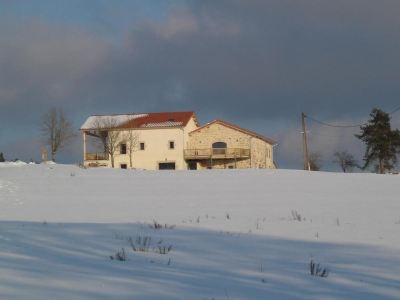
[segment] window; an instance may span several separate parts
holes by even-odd
[[[224,142],[216,142],[212,144],[212,148],[216,149],[227,148],[227,144]]]
[[[175,149],[175,145],[174,141],[169,141],[169,149]]]
[[[127,164],[121,164],[120,167],[122,169],[127,169]]]
[[[120,146],[120,154],[127,154],[127,145],[125,143],[121,143]]]
[[[140,150],[145,150],[145,143],[144,142],[140,142]]]
[[[214,155],[225,155],[226,153],[227,144],[224,142],[216,142],[212,144],[212,151]]]
[[[175,170],[176,166],[175,167],[175,162],[168,162],[166,163],[159,163],[159,170]]]

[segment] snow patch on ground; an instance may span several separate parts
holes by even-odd
[[[27,163],[19,160],[11,162],[6,161],[8,162],[0,162],[0,168],[17,167],[19,167],[27,165]]]
[[[0,298],[9,299],[277,299],[398,299],[400,295],[400,224],[399,177],[394,175],[346,174],[278,170],[168,171],[164,172],[99,169],[81,169],[75,166],[55,165],[28,165],[21,168],[0,168]],[[312,259],[331,271],[327,279],[309,275],[309,263]],[[132,243],[138,248],[138,237],[152,239],[146,251],[133,251]],[[110,260],[122,247],[126,253],[127,261]],[[172,248],[166,254],[159,254],[163,246]]]

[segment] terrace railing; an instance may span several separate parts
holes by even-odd
[[[206,149],[184,149],[184,159],[195,159],[199,160],[212,158],[213,159],[225,159],[246,158],[250,158],[250,149],[242,148],[210,148]]]

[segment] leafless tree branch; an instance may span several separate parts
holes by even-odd
[[[51,154],[51,158],[54,162],[58,151],[62,148],[75,136],[73,128],[71,124],[67,119],[64,112],[61,108],[57,109],[56,108],[52,108],[43,116],[41,129],[43,138],[46,145],[50,146]]]

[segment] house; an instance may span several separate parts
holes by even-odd
[[[186,170],[220,168],[275,168],[273,160],[273,147],[275,141],[251,131],[221,120],[216,120],[200,127],[194,112],[159,112],[155,113],[90,116],[81,127],[83,142],[84,165],[88,167],[100,167],[131,168],[151,170],[172,169]]]
[[[199,127],[196,116],[193,112],[164,112],[160,113],[133,114],[125,115],[95,116],[90,116],[81,127],[81,131],[83,135],[84,153],[84,165],[89,167],[96,166],[101,166],[127,168],[133,168],[153,170],[160,169],[186,169],[187,165],[183,155],[183,151],[187,146],[190,132]],[[92,143],[97,141],[98,145],[102,148],[100,152],[88,152],[88,138],[92,136]],[[130,164],[130,154],[132,157],[132,167]]]

